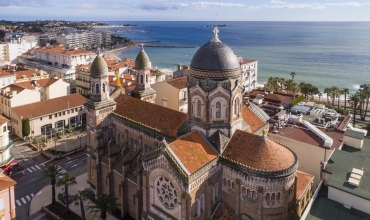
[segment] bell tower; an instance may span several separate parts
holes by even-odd
[[[145,51],[144,48],[143,44],[141,44],[141,50],[137,56],[135,61],[136,77],[136,86],[133,92],[133,96],[140,99],[151,103],[155,103],[156,91],[150,87],[150,79],[151,63],[148,56]]]
[[[96,190],[97,194],[101,192],[101,180],[99,179],[101,170],[101,165],[100,161],[104,148],[107,144],[109,139],[112,135],[113,128],[107,116],[116,109],[116,102],[110,98],[108,87],[109,83],[108,76],[108,68],[106,62],[100,53],[94,60],[91,66],[90,75],[90,97],[84,105],[85,107],[87,119],[86,130],[86,144],[88,155],[87,164],[88,180],[92,188]]]

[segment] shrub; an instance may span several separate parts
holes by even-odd
[[[30,133],[30,123],[28,117],[27,119],[23,119],[22,122],[22,133],[23,137],[27,137]]]
[[[304,97],[305,96],[301,95],[299,96],[295,99],[288,105],[290,105],[290,109],[291,108],[304,99]]]

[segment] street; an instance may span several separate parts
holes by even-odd
[[[44,186],[50,184],[50,179],[48,178],[40,179],[42,175],[42,170],[51,163],[60,165],[62,169],[62,173],[59,177],[58,175],[57,182],[63,173],[69,172],[70,176],[77,176],[86,172],[86,156],[84,153],[80,154],[67,156],[63,159],[53,161],[36,159],[38,163],[35,162],[36,158],[40,156],[38,152],[28,148],[28,144],[24,143],[22,139],[14,140],[14,145],[10,151],[19,162],[21,167],[19,167],[20,171],[13,173],[13,178],[18,182],[15,186],[15,197],[16,215],[16,219],[29,219],[29,205],[33,196],[42,194],[43,192],[39,190]],[[79,139],[75,141],[79,143]]]

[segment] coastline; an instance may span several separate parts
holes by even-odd
[[[127,46],[122,47],[107,51],[103,52],[104,56],[109,58],[111,60],[113,59],[120,60],[119,56],[118,58],[117,55],[118,53],[123,51],[138,47],[140,46],[135,42],[134,44]]]

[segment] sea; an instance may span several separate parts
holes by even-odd
[[[258,60],[258,84],[263,84],[270,77],[281,77],[291,79],[290,73],[294,71],[297,75],[293,78],[297,82],[306,82],[318,87],[321,92],[327,87],[336,86],[340,88],[349,88],[352,95],[361,85],[370,83],[370,22],[290,22],[246,21],[220,21],[216,22],[200,21],[125,21],[119,22],[107,22],[116,35],[127,37],[135,41],[141,42],[145,45],[159,45],[176,46],[175,48],[159,47],[146,47],[145,49],[153,65],[164,71],[176,71],[178,63],[189,65],[193,56],[199,47],[213,38],[213,25],[219,25],[219,38],[233,49],[237,55],[247,59]],[[134,59],[141,48],[134,48],[117,54],[118,58],[130,57]],[[129,24],[133,26],[120,26]]]

